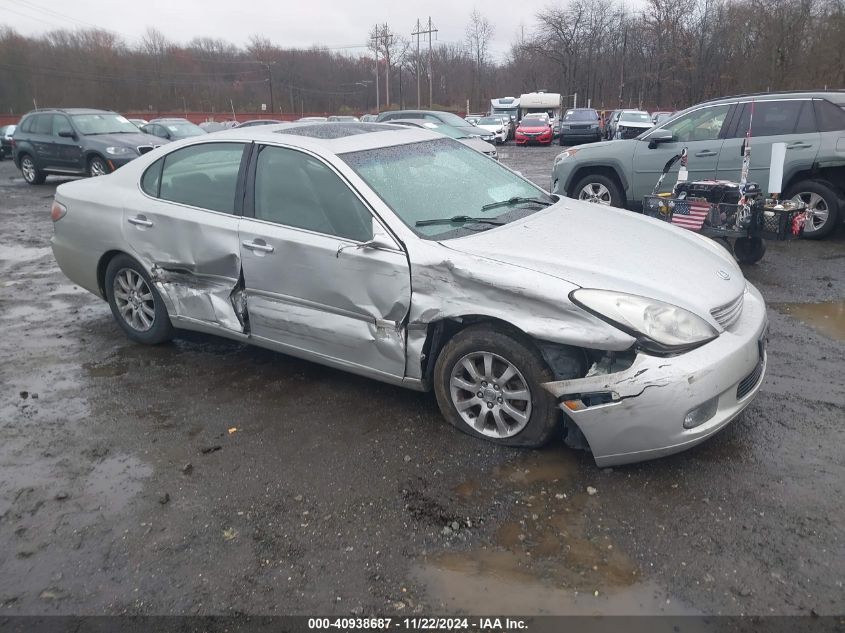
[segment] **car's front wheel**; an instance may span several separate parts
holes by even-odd
[[[26,182],[31,185],[37,185],[45,183],[46,176],[36,165],[33,159],[27,154],[23,154],[20,159],[20,166],[23,177]]]
[[[111,260],[107,266],[105,279],[109,305],[115,319],[130,339],[143,344],[157,344],[169,340],[173,334],[173,328],[162,299],[143,267],[137,261],[126,255],[118,255]]]
[[[839,198],[831,186],[823,181],[807,180],[797,183],[791,187],[786,197],[805,203],[807,209],[812,212],[812,217],[805,223],[803,236],[810,239],[819,239],[831,234],[840,218],[840,207]]]
[[[434,389],[441,411],[448,422],[467,434],[507,446],[536,447],[544,445],[560,427],[561,415],[554,397],[540,385],[553,379],[552,373],[537,350],[506,330],[490,325],[476,325],[461,331],[448,342],[437,359],[434,376]]]
[[[109,173],[109,169],[107,164],[104,159],[98,156],[94,156],[89,160],[88,169],[88,175],[91,177],[96,177],[105,175]]]
[[[574,198],[585,201],[610,206],[623,207],[623,195],[617,183],[609,177],[602,174],[595,174],[586,176],[580,179],[574,188]]]

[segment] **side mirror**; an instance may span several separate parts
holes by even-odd
[[[674,141],[672,132],[665,129],[659,129],[650,135],[649,140],[649,149],[655,149],[660,144]]]
[[[59,138],[60,137],[67,138],[76,139],[76,135],[72,130],[68,129],[61,129],[58,133]]]
[[[397,246],[393,239],[385,233],[381,232],[376,232],[370,240],[356,244],[340,244],[336,252],[336,257],[339,257],[342,251],[350,248],[359,249],[384,249],[395,250]]]

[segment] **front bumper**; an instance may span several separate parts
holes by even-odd
[[[624,371],[585,378],[544,383],[544,387],[560,399],[571,401],[584,394],[610,394],[613,401],[572,411],[564,404],[559,405],[587,438],[597,466],[603,467],[653,459],[685,450],[707,439],[737,417],[751,402],[760,388],[765,374],[767,358],[763,341],[767,325],[765,302],[759,292],[749,283],[740,319],[715,340],[689,352],[669,358],[638,354],[631,367]],[[683,427],[684,417],[692,410],[718,395],[718,404],[714,415],[699,426],[689,429]],[[743,394],[737,398],[741,382]]]
[[[596,139],[601,137],[601,131],[597,128],[576,129],[564,128],[560,130],[560,136],[566,139]]]
[[[532,143],[545,144],[549,144],[553,141],[553,136],[551,132],[541,135],[537,135],[531,136],[518,134],[515,140],[517,144],[527,144]]]

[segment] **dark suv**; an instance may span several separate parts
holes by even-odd
[[[14,131],[14,161],[29,184],[42,184],[48,174],[100,176],[109,173],[166,141],[142,132],[125,118],[113,112],[89,109],[51,109],[31,112],[25,115]]]
[[[644,196],[651,192],[667,161],[686,147],[689,153],[688,168],[690,180],[716,179],[739,180],[742,165],[741,148],[747,132],[751,128],[750,180],[764,186],[768,184],[773,142],[787,143],[782,186],[783,197],[803,200],[814,213],[805,227],[804,237],[820,238],[829,234],[845,217],[845,91],[807,91],[744,95],[713,100],[688,108],[633,139],[602,142],[568,149],[556,157],[552,173],[553,192],[575,198],[620,207],[639,209]],[[664,189],[671,190],[677,178],[677,170],[672,170],[663,182]]]

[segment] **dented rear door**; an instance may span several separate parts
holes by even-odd
[[[367,205],[338,173],[314,156],[288,148],[263,147],[255,158],[253,185],[247,187],[245,217],[241,220],[240,237],[250,335],[271,341],[290,352],[319,360],[331,359],[352,370],[403,377],[405,365],[405,325],[410,302],[410,275],[406,255],[374,219]]]
[[[141,180],[141,193],[129,196],[124,207],[123,233],[136,258],[150,270],[152,279],[167,304],[171,317],[186,324],[194,323],[244,333],[245,325],[240,284],[241,270],[238,224],[240,205],[235,203],[241,188],[238,184],[245,147],[243,143],[216,142],[193,145],[168,154],[148,168]]]

